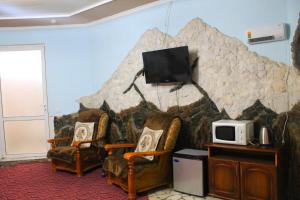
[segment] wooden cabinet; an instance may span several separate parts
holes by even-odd
[[[280,190],[279,189],[278,184],[280,177],[279,173],[281,168],[280,160],[281,148],[262,148],[232,145],[214,144],[207,144],[208,148],[209,156],[208,160],[209,164],[209,195],[225,199],[260,200],[275,200],[279,199]]]
[[[239,197],[240,192],[239,183],[239,163],[236,161],[217,159],[211,158],[209,162],[209,188],[211,188],[210,192],[211,192],[220,196],[225,197],[238,199]]]
[[[272,200],[273,199],[277,199],[276,195],[277,191],[277,180],[276,167],[271,165],[256,164],[250,163],[245,163],[241,162],[240,165],[241,190],[241,199],[249,200],[264,199]]]

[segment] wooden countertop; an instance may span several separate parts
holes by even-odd
[[[245,146],[246,145],[241,145],[223,144],[214,143],[210,143],[205,145],[206,146],[209,148],[213,148],[228,149],[242,151],[260,152],[271,153],[278,153],[282,148],[282,146],[271,147],[267,147],[253,146],[249,145]]]

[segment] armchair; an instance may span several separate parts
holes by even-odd
[[[108,151],[108,156],[105,160],[103,168],[108,172],[108,184],[115,184],[120,186],[124,190],[128,192],[128,199],[132,200],[136,198],[136,193],[145,191],[161,186],[170,184],[172,171],[171,170],[171,154],[175,146],[176,140],[181,127],[181,120],[177,117],[164,113],[154,113],[148,117],[144,125],[144,126],[154,130],[163,130],[163,132],[157,147],[155,151],[135,152],[127,152],[122,155],[115,155],[113,151],[122,148],[135,148],[137,144],[107,144],[103,147]],[[154,160],[148,160],[142,156],[154,156]]]
[[[51,159],[52,165],[52,169],[55,173],[56,170],[62,170],[76,173],[78,177],[82,176],[84,171],[85,172],[102,164],[106,154],[103,145],[105,144],[106,132],[107,127],[109,118],[107,113],[99,110],[95,109],[91,110],[79,112],[78,121],[85,122],[96,122],[95,125],[96,130],[93,134],[92,140],[84,141],[74,141],[72,145],[71,143],[73,139],[74,128],[70,126],[63,127],[57,135],[62,135],[59,133],[65,132],[64,134],[68,135],[68,137],[49,139],[48,142],[51,143],[51,148],[48,152],[47,157]],[[81,145],[91,143],[90,147],[84,147]]]

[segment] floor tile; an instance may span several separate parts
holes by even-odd
[[[167,188],[169,189],[164,189],[155,191],[149,194],[148,196],[149,200],[219,200],[221,199],[210,197],[200,197],[192,195],[190,195],[182,193],[175,191],[171,188]]]

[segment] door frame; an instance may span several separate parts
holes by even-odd
[[[45,44],[23,44],[21,45],[0,45],[0,51],[13,51],[36,50],[40,50],[41,52],[42,66],[42,77],[43,97],[44,113],[43,117],[37,117],[37,119],[41,119],[45,120],[45,124],[46,132],[45,138],[48,139],[50,138],[49,120],[48,103],[47,79],[46,72],[46,67]],[[1,84],[0,86],[0,161],[23,160],[43,158],[46,158],[46,153],[39,153],[17,154],[6,154],[5,142],[4,123],[5,121],[9,121],[13,120],[15,121],[20,120],[24,120],[25,117],[15,117],[12,119],[7,119],[3,116],[2,103]],[[51,149],[50,148],[46,141],[45,142],[47,146],[47,150]],[[1,76],[0,78],[0,85],[1,83]]]

